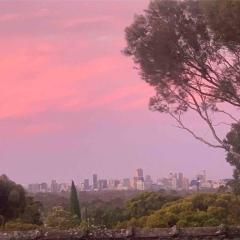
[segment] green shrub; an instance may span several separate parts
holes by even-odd
[[[17,220],[13,220],[6,223],[2,229],[11,231],[15,230],[24,231],[34,230],[39,228],[39,226],[34,224],[26,223],[23,222],[19,219],[15,219]]]
[[[70,212],[66,211],[60,206],[58,207],[54,207],[48,215],[45,220],[45,223],[47,227],[61,229],[67,229],[79,227],[80,223],[78,216],[72,216]]]

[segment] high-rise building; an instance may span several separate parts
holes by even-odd
[[[102,179],[98,181],[98,189],[101,190],[106,190],[108,187],[108,183],[106,179]]]
[[[143,169],[139,168],[137,170],[136,168],[135,176],[133,178],[132,187],[135,189],[140,189],[141,187],[141,190],[143,185],[144,187],[144,180],[143,173]]]
[[[201,188],[208,188],[209,185],[207,181],[206,172],[207,171],[203,170],[202,174],[198,174],[196,177],[197,181],[198,179],[199,185],[198,187]]]
[[[145,190],[145,188],[144,181],[142,180],[138,180],[137,183],[137,187],[136,188],[137,190],[141,190],[141,191]]]
[[[58,182],[57,184],[56,180],[52,180],[51,185],[51,192],[53,193],[57,193],[58,191]]]
[[[145,181],[144,180],[143,173],[143,169],[139,168],[137,169],[136,170],[136,176],[138,179],[139,180]]]
[[[145,177],[144,184],[144,190],[151,190],[152,188],[153,183],[152,179],[150,175],[146,175]]]
[[[97,190],[98,188],[98,179],[97,174],[93,174],[93,190]]]
[[[120,181],[116,179],[110,179],[108,182],[108,188],[113,190],[118,188],[118,186],[120,183]]]
[[[127,188],[128,190],[130,187],[130,179],[128,178],[124,178],[122,181],[122,186]]]
[[[138,177],[136,177],[134,176],[132,180],[132,187],[133,189],[137,189],[137,185]]]
[[[170,185],[171,183],[170,189],[175,190],[177,189],[177,182],[178,178],[177,180],[177,174],[175,173],[170,173],[169,175]]]
[[[168,190],[172,189],[172,179],[170,178],[160,178],[162,179],[158,179],[157,182],[157,183],[160,189],[163,189]]]

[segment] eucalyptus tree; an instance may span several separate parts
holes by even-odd
[[[150,99],[149,106],[151,110],[166,113],[176,121],[178,127],[186,131],[198,140],[212,147],[223,149],[235,156],[239,162],[240,152],[236,151],[230,144],[221,137],[216,126],[222,121],[223,117],[229,120],[226,124],[239,124],[239,118],[227,110],[231,107],[236,113],[240,108],[240,1],[230,0],[185,0],[181,1],[171,0],[155,0],[150,2],[148,9],[142,14],[136,15],[132,24],[126,28],[125,33],[127,45],[124,51],[125,55],[132,57],[142,79],[155,88],[156,95]],[[183,115],[190,111],[196,114],[210,131],[212,138],[207,138],[193,130],[183,119]]]

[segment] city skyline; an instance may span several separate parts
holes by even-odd
[[[170,172],[184,172],[189,177],[200,169],[205,169],[211,179],[228,178],[232,176],[232,169],[225,159],[225,152],[210,148],[192,138],[189,134],[173,126],[175,123],[165,115],[149,111],[148,106],[149,98],[154,95],[154,90],[141,79],[131,60],[122,55],[122,51],[126,45],[124,38],[124,29],[131,24],[135,14],[147,8],[149,0],[115,1],[84,1],[61,2],[56,5],[53,1],[40,1],[12,2],[0,1],[0,49],[2,57],[0,62],[1,76],[0,139],[0,173],[5,174],[15,181],[24,184],[32,182],[50,181],[53,176],[60,182],[83,179],[95,172],[104,177],[117,178],[131,175],[136,166],[140,166],[153,177],[163,176]],[[194,130],[208,136],[206,129],[193,115],[186,114],[186,120]]]
[[[181,172],[176,173],[172,172],[169,173],[168,176],[160,177],[153,179],[151,175],[145,175],[143,168],[137,168],[134,175],[130,177],[126,177],[121,179],[108,179],[99,177],[95,172],[92,176],[92,179],[90,178],[85,179],[80,182],[75,182],[77,187],[78,191],[107,191],[112,190],[116,191],[123,190],[155,191],[168,190],[182,191],[217,190],[221,186],[226,186],[230,179],[221,179],[215,180],[209,179],[205,170],[198,174],[192,179],[187,177]],[[66,182],[60,183],[55,180],[51,180],[51,183],[41,182],[43,183],[32,183],[25,187],[27,191],[32,193],[45,192],[58,193],[65,192],[69,192],[71,184]]]
[[[143,169],[139,167],[132,171],[132,175],[125,175],[118,177],[115,176],[111,177],[107,176],[103,176],[95,172],[88,176],[84,177],[77,178],[73,178],[68,181],[62,181],[58,179],[58,180],[53,176],[51,177],[53,178],[48,181],[39,181],[31,182],[31,181],[23,185],[25,186],[25,187],[30,184],[33,184],[38,183],[36,184],[46,183],[50,185],[52,181],[55,181],[59,183],[70,184],[72,180],[76,182],[78,185],[82,183],[86,180],[88,180],[90,185],[94,188],[96,188],[98,179],[99,180],[108,180],[106,181],[116,180],[131,179],[131,181],[134,181],[134,179],[137,175],[136,173],[139,168],[142,172],[143,170],[143,175],[141,175],[141,180],[143,180],[149,177],[150,177],[153,182],[155,182],[161,179],[167,178],[172,175],[178,174],[182,174],[185,178],[192,179],[197,179],[197,175],[198,176],[205,174],[208,178],[208,180],[212,180],[214,181],[222,179],[231,179],[232,177],[233,176],[226,177],[222,177],[214,179],[209,176],[206,170],[200,170],[196,172],[191,175],[187,175],[183,172],[179,171],[171,171],[167,173],[164,175],[153,176],[149,173],[147,172],[145,173],[144,169]]]

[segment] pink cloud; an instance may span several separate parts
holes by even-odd
[[[47,4],[31,7],[30,3],[25,5],[16,5],[15,11],[7,11],[3,14],[0,13],[0,23],[10,23],[11,30],[16,35],[12,35],[8,31],[0,41],[0,50],[3,56],[0,60],[1,83],[0,119],[11,117],[22,118],[50,110],[63,111],[76,111],[80,109],[93,108],[124,109],[124,105],[140,106],[141,99],[145,96],[147,101],[150,91],[143,83],[136,81],[136,75],[131,68],[130,61],[121,55],[121,51],[124,45],[123,32],[116,32],[116,26],[123,30],[126,23],[120,14],[99,14],[97,8],[93,9],[93,14],[78,13],[69,8],[69,12],[65,10],[64,4],[57,8]],[[81,31],[81,25],[92,23],[89,33],[97,31],[96,39],[82,31],[72,34],[63,34],[61,28],[79,27]],[[37,24],[44,24],[35,35],[34,27],[29,20],[33,20]],[[99,22],[103,23],[107,26],[98,33]],[[123,5],[120,10],[125,14],[127,7]],[[24,32],[18,32],[22,28]],[[118,38],[120,33],[122,37]]]
[[[54,107],[65,109],[74,105],[79,108],[82,107],[97,107],[105,105],[111,105],[111,102],[117,101],[140,92],[145,92],[144,88],[137,85],[114,89],[103,94],[93,95],[103,84],[107,86],[111,80],[113,82],[123,81],[118,76],[127,77],[123,73],[126,63],[121,56],[106,56],[94,59],[84,63],[71,64],[65,63],[59,63],[58,59],[59,53],[59,49],[47,42],[43,42],[38,44],[34,43],[31,48],[24,51],[20,50],[14,54],[8,54],[5,58],[0,60],[0,69],[2,76],[0,93],[2,97],[0,104],[0,114],[1,118],[13,115],[17,116],[41,111],[50,107]],[[108,75],[107,79],[104,77]]]

